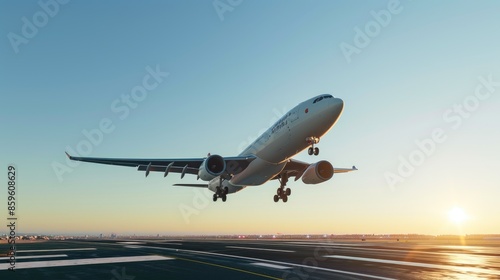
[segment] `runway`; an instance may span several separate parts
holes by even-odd
[[[343,279],[500,279],[500,245],[495,241],[464,245],[448,245],[437,242],[353,241],[354,242],[322,240],[249,240],[245,239],[227,240],[212,239],[208,240],[195,239],[157,240],[94,240],[51,241],[36,243],[21,243],[17,245],[16,265],[15,272],[8,271],[9,264],[6,257],[0,257],[0,279],[104,279],[108,280],[171,279]],[[3,244],[2,249],[7,247]]]

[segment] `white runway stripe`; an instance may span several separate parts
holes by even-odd
[[[326,268],[317,266],[310,266],[301,264],[297,264],[279,261],[241,256],[225,254],[211,252],[191,250],[172,248],[161,247],[147,246],[142,246],[143,248],[147,248],[161,250],[175,251],[179,252],[206,255],[220,256],[232,258],[242,259],[254,261],[272,263],[280,265],[288,265],[294,267],[301,267],[305,269],[324,271],[349,275],[360,277],[376,279],[383,280],[397,280],[394,278],[385,277],[367,274],[354,272],[335,269]]]
[[[69,257],[65,254],[60,254],[58,255],[41,255],[23,256],[16,256],[16,260],[25,259],[43,258],[54,258],[65,257]],[[8,257],[0,257],[0,260],[7,260],[10,258]]]
[[[251,265],[261,266],[270,268],[281,269],[281,270],[288,269],[292,269],[292,267],[282,266],[283,265],[278,265],[267,263],[258,262],[256,263],[251,263]]]
[[[292,253],[296,251],[285,250],[273,249],[261,248],[249,247],[231,246],[226,246],[226,248],[244,249],[251,250],[269,251],[279,252],[283,252]]]
[[[138,245],[127,245],[123,247],[126,248],[135,249],[139,249],[142,247]]]
[[[456,271],[465,272],[469,272],[489,274],[500,275],[500,271],[484,269],[482,268],[467,266],[461,266],[445,265],[426,263],[422,263],[403,261],[399,261],[383,259],[368,258],[347,256],[335,255],[327,255],[323,257],[340,259],[360,261],[369,262],[391,264],[398,265],[419,267],[439,269]]]
[[[355,246],[353,247],[365,246],[365,244],[350,243],[338,242],[302,242],[296,241],[294,242],[286,242],[284,243],[291,244],[303,245],[312,246],[318,245],[335,246]]]
[[[73,266],[86,265],[103,264],[116,263],[133,262],[156,261],[171,260],[174,258],[170,258],[156,255],[150,255],[146,256],[121,257],[99,258],[76,259],[68,260],[44,261],[26,262],[22,262],[16,263],[15,269],[44,268],[50,267]],[[4,263],[0,265],[0,270],[6,270],[10,268],[10,264]]]
[[[83,251],[92,250],[96,250],[96,248],[76,248],[68,249],[63,248],[59,249],[52,249],[34,250],[18,250],[15,252],[20,253],[24,253],[43,252],[53,252],[62,251],[60,252],[67,251]]]

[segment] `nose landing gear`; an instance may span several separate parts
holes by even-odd
[[[321,138],[315,137],[307,137],[306,140],[309,145],[311,145],[311,147],[309,147],[308,152],[309,155],[313,155],[314,154],[315,156],[319,155],[319,149],[318,147],[314,147],[314,145],[319,143],[320,139]]]

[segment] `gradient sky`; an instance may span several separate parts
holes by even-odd
[[[13,163],[18,167],[18,231],[47,233],[250,234],[301,233],[401,233],[448,234],[499,233],[500,161],[500,32],[499,1],[328,1],[243,1],[234,7],[221,1],[75,1],[48,8],[52,15],[43,17],[44,10],[37,1],[2,1],[0,5],[0,93],[0,159],[2,188],[0,201],[6,201],[7,165]],[[321,154],[316,159],[303,152],[295,158],[309,162],[325,159],[338,167],[358,166],[358,172],[334,175],[333,179],[320,185],[305,185],[300,181],[288,183],[294,192],[287,203],[274,203],[272,198],[279,184],[275,181],[231,195],[226,203],[212,203],[209,190],[170,187],[175,183],[194,183],[196,178],[152,173],[148,178],[133,168],[107,166],[82,163],[75,167],[68,167],[64,151],[76,150],[86,138],[83,132],[98,129],[101,120],[109,120],[114,128],[87,152],[90,157],[203,157],[208,153],[233,156],[296,104],[325,92],[345,100],[344,113],[338,123],[320,142]],[[121,98],[143,82],[149,68],[170,73],[139,102],[130,107],[127,115],[115,107],[127,104]],[[440,141],[423,157],[416,142],[428,143],[436,129],[441,131]],[[451,223],[447,213],[454,207],[461,207],[468,218],[461,224]],[[419,161],[412,172],[399,173],[398,168],[412,157]],[[392,185],[387,179],[388,174],[400,175],[403,180]],[[40,25],[35,32],[27,27],[23,18]],[[53,166],[67,165],[64,174],[57,175]],[[347,45],[357,50],[346,56],[341,49]],[[0,219],[6,220],[6,204],[0,207]],[[483,99],[474,97],[477,87]],[[386,20],[375,24],[376,15]],[[487,88],[481,80],[492,80]],[[466,102],[463,113],[456,110]]]

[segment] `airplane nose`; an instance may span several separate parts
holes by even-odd
[[[342,99],[338,98],[333,98],[333,99],[331,102],[328,110],[332,116],[335,121],[339,118],[343,111],[344,105],[344,103]]]
[[[343,110],[344,104],[343,100],[339,98],[334,98],[333,106],[336,110],[341,111]]]

